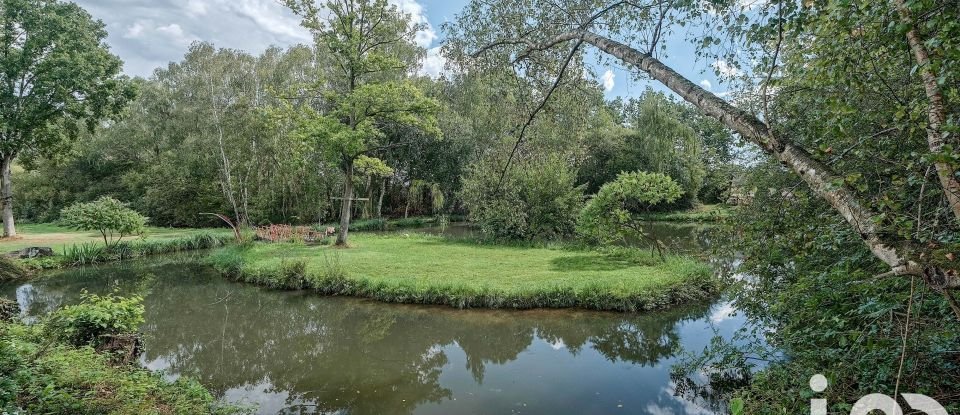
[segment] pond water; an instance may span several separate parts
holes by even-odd
[[[78,301],[80,292],[138,294],[145,298],[144,352],[141,363],[172,378],[189,374],[224,400],[258,405],[258,413],[441,414],[507,413],[528,414],[608,414],[612,413],[711,414],[708,404],[678,397],[669,371],[683,349],[699,352],[716,332],[727,337],[744,324],[727,303],[695,304],[660,312],[642,313],[611,313],[580,310],[461,310],[445,307],[386,304],[362,299],[323,297],[307,293],[282,292],[229,282],[189,258],[129,263],[59,272],[19,285],[0,287],[0,294],[17,299],[25,316],[37,316]]]

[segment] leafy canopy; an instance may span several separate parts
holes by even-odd
[[[87,293],[83,293],[81,303],[64,307],[50,316],[45,328],[52,337],[78,346],[85,345],[94,345],[101,340],[101,336],[134,333],[144,321],[144,309],[142,297],[134,296],[126,298],[112,295],[101,296]]]
[[[661,173],[652,173],[638,171],[620,173],[616,180],[603,185],[595,197],[589,201],[581,213],[577,230],[585,237],[605,242],[637,240],[646,236],[642,229],[639,214],[662,203],[671,203],[682,196],[683,192],[679,184],[668,176]]]
[[[106,246],[116,246],[124,236],[143,233],[148,218],[131,209],[124,203],[110,197],[102,197],[94,202],[78,203],[63,209],[61,213],[62,221],[66,226],[79,230],[100,232],[103,237]]]
[[[98,121],[117,114],[134,95],[133,85],[120,75],[122,61],[110,52],[104,41],[107,35],[102,22],[93,19],[85,10],[73,3],[53,0],[1,0],[0,5],[0,69],[0,141],[0,153],[8,157],[14,157],[24,151],[52,153],[63,149],[58,145],[66,139],[76,138],[82,124],[91,130]]]

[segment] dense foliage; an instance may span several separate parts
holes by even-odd
[[[169,381],[140,367],[118,363],[107,353],[94,350],[101,334],[133,333],[143,320],[143,307],[139,298],[100,297],[88,295],[81,304],[67,307],[32,325],[25,325],[17,321],[0,321],[0,412],[13,414],[30,413],[63,414],[90,413],[117,414],[145,413],[220,414],[238,413],[240,409],[222,405],[196,381],[186,378]]]
[[[61,221],[63,225],[78,230],[99,232],[103,238],[104,245],[108,247],[117,245],[126,236],[142,234],[145,229],[147,218],[130,208],[124,203],[110,197],[102,197],[92,202],[74,204],[61,211]]]
[[[462,199],[468,211],[470,220],[478,224],[483,235],[493,238],[518,239],[554,239],[571,235],[575,228],[577,216],[583,204],[584,196],[582,186],[575,185],[576,172],[569,164],[558,157],[537,158],[519,161],[513,168],[504,171],[497,157],[487,157],[473,164],[463,179]]]
[[[74,3],[55,0],[5,0],[0,3],[0,105],[0,197],[5,236],[15,236],[11,169],[15,159],[21,156],[55,155],[66,150],[64,144],[77,137],[82,128],[93,129],[97,123],[118,113],[133,95],[132,87],[120,73],[122,62],[110,52],[104,41],[107,35],[102,22],[95,20],[84,10]]]
[[[680,185],[664,174],[638,171],[620,173],[615,180],[603,185],[597,193],[586,205],[579,217],[577,230],[583,237],[603,243],[624,242],[637,242],[649,236],[644,230],[641,214],[662,204],[671,203],[684,195]],[[659,243],[655,240],[653,244],[659,248]]]

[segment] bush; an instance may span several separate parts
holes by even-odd
[[[51,315],[46,325],[46,332],[49,337],[77,346],[88,345],[97,345],[101,340],[101,336],[134,333],[144,321],[143,317],[144,309],[141,297],[135,296],[126,298],[112,295],[100,296],[94,294],[83,293],[81,304],[64,307]]]
[[[587,239],[603,242],[638,240],[647,236],[642,230],[640,214],[662,203],[671,203],[681,197],[683,192],[679,184],[668,176],[658,173],[637,172],[619,174],[617,179],[602,186],[596,196],[589,201],[581,213],[578,224],[578,232]]]
[[[500,182],[503,161],[490,156],[472,165],[464,178],[460,196],[469,213],[470,220],[480,225],[482,235],[499,239],[556,239],[574,233],[577,216],[583,204],[583,187],[575,184],[577,172],[558,156],[552,156],[547,158],[516,161]]]
[[[40,324],[31,326],[0,321],[0,413],[21,414],[27,413],[46,414],[220,414],[242,413],[241,408],[221,404],[199,383],[184,376],[171,383],[160,375],[134,365],[115,365],[108,355],[97,353],[92,347],[67,344],[45,337]]]
[[[146,217],[127,207],[127,205],[115,199],[108,197],[102,197],[93,202],[74,204],[62,210],[61,215],[61,220],[64,225],[74,229],[86,231],[99,231],[103,237],[105,246],[117,245],[121,239],[125,236],[143,233],[147,221]]]

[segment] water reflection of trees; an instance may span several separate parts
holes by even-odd
[[[267,291],[251,286],[228,283],[198,267],[183,265],[119,273],[136,276],[118,280],[106,272],[80,283],[51,279],[35,282],[31,301],[44,304],[38,310],[71,300],[83,285],[98,293],[122,281],[120,291],[146,296],[145,360],[172,373],[193,376],[219,394],[253,385],[269,385],[267,392],[285,392],[286,413],[302,413],[344,411],[357,414],[409,413],[420,404],[445,400],[453,395],[438,380],[448,360],[445,350],[457,346],[466,355],[466,368],[477,382],[482,382],[486,366],[513,361],[538,338],[556,344],[562,343],[572,355],[592,348],[609,360],[649,366],[675,354],[679,347],[678,321],[706,316],[707,305],[643,315],[567,310],[502,311],[458,310],[440,307],[400,306],[353,299],[319,297],[315,295]]]

